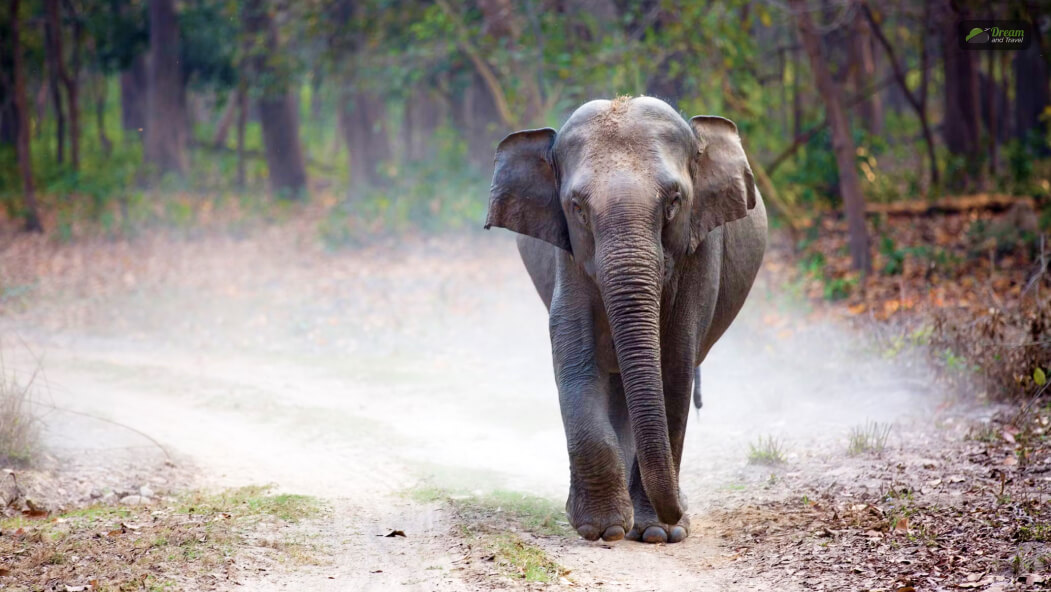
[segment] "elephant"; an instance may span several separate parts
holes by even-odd
[[[767,242],[767,215],[734,122],[718,116],[697,116],[688,121],[661,99],[643,96],[589,101],[575,110],[558,131],[550,128],[519,131],[506,136],[497,146],[485,228],[500,227],[518,233],[517,246],[529,275],[548,312],[553,364],[569,457],[570,486],[566,509],[570,523],[583,539],[613,541],[625,538],[653,543],[683,541],[690,531],[678,478],[691,396],[700,403],[699,365],[741,309],[761,265]]]

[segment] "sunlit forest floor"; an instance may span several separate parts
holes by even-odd
[[[18,481],[0,527],[0,584],[17,589],[176,589],[459,590],[571,588],[641,590],[1017,590],[1039,588],[1050,570],[1051,449],[1045,441],[1051,415],[1029,356],[1044,356],[1045,349],[1001,346],[1028,332],[1045,344],[1051,280],[1008,212],[885,219],[878,230],[877,272],[863,284],[849,273],[839,222],[822,221],[821,239],[779,231],[747,308],[703,366],[704,407],[692,417],[680,476],[694,522],[691,535],[682,545],[594,544],[576,538],[561,511],[568,480],[562,428],[550,365],[546,315],[505,232],[386,237],[338,248],[317,234],[317,220],[290,212],[269,223],[66,240],[9,233],[0,238],[0,343],[5,373],[24,383],[36,371],[31,390],[42,433],[32,466],[14,471]],[[993,362],[1014,365],[1008,381]]]

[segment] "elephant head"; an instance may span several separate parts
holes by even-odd
[[[661,374],[660,313],[662,293],[676,276],[676,264],[697,250],[711,230],[722,224],[745,217],[756,202],[754,181],[734,123],[721,117],[699,116],[687,122],[665,102],[647,97],[591,101],[575,111],[559,132],[549,128],[516,132],[503,139],[497,147],[486,228],[497,226],[540,239],[568,252],[599,289],[608,318],[625,393],[644,488],[661,520],[674,525],[683,513],[678,496],[678,470],[671,453]]]

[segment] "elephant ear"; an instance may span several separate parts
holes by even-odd
[[[555,168],[552,157],[552,148],[556,133],[552,128],[516,132],[505,137],[499,144],[496,151],[494,175],[490,191],[488,214],[485,227],[497,226],[542,240],[571,252],[567,222],[560,203]]]
[[[716,116],[697,116],[690,120],[698,141],[698,147],[692,173],[694,192],[691,216],[690,245],[691,253],[697,248],[711,230],[723,224],[745,217],[756,204],[756,191],[754,179],[735,124],[730,120]]]

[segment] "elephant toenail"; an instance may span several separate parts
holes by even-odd
[[[670,531],[668,539],[670,543],[676,543],[680,542],[686,538],[688,534],[685,528],[681,526],[673,526]]]
[[[623,527],[618,525],[617,525],[606,528],[602,535],[602,539],[606,541],[618,541],[624,538],[625,534]]]
[[[662,527],[656,526],[650,526],[644,531],[642,539],[648,543],[666,543],[668,539],[667,532]]]
[[[591,541],[597,540],[599,538],[600,534],[599,530],[595,527],[591,525],[584,525],[577,528],[578,533],[585,539]]]

